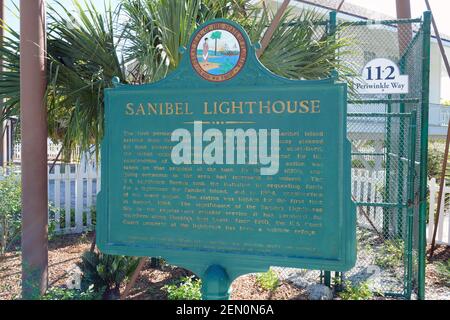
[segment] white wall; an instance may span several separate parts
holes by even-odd
[[[441,64],[441,70],[442,74],[441,81],[441,98],[446,100],[450,100],[450,79],[443,62]],[[449,60],[450,60],[450,45],[446,47],[445,46],[446,55]]]
[[[437,42],[432,40],[430,54],[430,93],[429,95],[430,103],[436,104],[440,104],[441,98],[442,98],[441,93],[441,78],[442,64],[441,60],[442,60],[439,48]]]

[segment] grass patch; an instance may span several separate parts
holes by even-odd
[[[269,269],[267,272],[263,273],[257,275],[256,280],[257,284],[263,289],[271,292],[275,291],[278,287],[279,285],[279,281],[278,276],[273,270]]]
[[[450,287],[450,259],[446,260],[448,261],[441,261],[436,263],[436,271],[438,276],[441,281],[445,286]]]
[[[202,284],[200,279],[196,279],[192,276],[190,277],[185,277],[181,278],[179,282],[173,284],[165,285],[162,289],[167,292],[167,296],[169,300],[201,300],[202,296],[201,291]]]

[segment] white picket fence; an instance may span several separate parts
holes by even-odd
[[[446,196],[449,196],[450,192],[450,186],[445,185],[442,199],[441,204],[441,209],[439,213],[439,219],[437,232],[436,239],[436,243],[441,244],[445,244],[450,245],[450,203],[446,203],[445,200]],[[438,197],[439,189],[439,185],[434,177],[428,181],[428,184],[430,193],[429,218],[429,222],[427,228],[427,240],[430,244],[432,237],[435,226],[435,215],[437,208]]]
[[[361,202],[383,202],[381,191],[384,190],[385,172],[383,171],[378,171],[362,169],[352,169],[352,194],[356,201]]]
[[[352,169],[352,194],[355,200],[359,202],[383,202],[382,193],[382,189],[384,189],[385,177],[384,171],[370,171],[363,169]],[[441,244],[450,245],[450,201],[445,202],[445,198],[450,198],[450,186],[445,186],[442,201],[436,238],[436,243]],[[429,221],[427,225],[427,242],[431,243],[433,231],[435,227],[435,214],[437,206],[439,187],[434,177],[428,181],[428,185],[430,193],[430,207]],[[380,221],[380,218],[383,213],[382,207],[366,207],[362,208],[374,224]],[[362,216],[360,210],[358,210],[358,225],[363,227],[372,228],[366,217]]]
[[[100,188],[100,171],[95,161],[83,159],[79,164],[56,164],[51,170],[51,165],[49,165],[48,182],[48,189],[50,209],[49,215],[50,219],[50,224],[54,226],[55,232],[67,234],[72,233],[80,233],[91,228],[93,223],[93,218],[92,213],[95,212],[96,196]]]
[[[61,144],[57,144],[53,143],[50,139],[47,139],[47,154],[48,160],[55,160],[60,152],[61,148]],[[20,163],[21,161],[21,144],[19,143],[14,145],[12,155],[12,159],[14,163]],[[79,148],[78,148],[73,152],[72,156],[75,160],[79,157]]]
[[[51,214],[58,223],[54,223],[56,232],[63,233],[79,233],[92,228],[92,213],[95,209],[96,195],[100,188],[100,171],[95,161],[83,159],[80,164],[57,164],[49,174],[49,201],[51,205]],[[383,202],[382,195],[384,188],[384,171],[371,171],[363,169],[352,169],[352,195],[357,202]],[[450,209],[447,205],[442,207],[437,238],[437,243],[450,244],[450,230],[449,215]],[[430,211],[435,212],[438,189],[435,179],[431,179],[429,183],[430,193]],[[363,209],[372,221],[379,221],[383,212],[381,207],[367,207]],[[358,209],[358,225],[370,228],[369,222]],[[430,213],[430,221],[427,228],[427,239],[430,241],[434,223],[434,215]],[[445,194],[450,193],[450,185],[445,188]]]
[[[352,178],[351,187],[353,200],[357,202],[374,203],[385,202],[383,201],[382,192],[384,191],[385,175],[385,171],[380,171],[361,169],[352,169]],[[361,211],[359,208],[357,211],[357,222],[358,226],[370,229],[372,229],[374,224],[377,229],[382,222],[383,214],[383,208],[374,206],[364,206]]]

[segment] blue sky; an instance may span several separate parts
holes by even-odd
[[[221,37],[219,41],[218,42],[218,48],[216,49],[220,50],[225,43],[231,51],[239,48],[239,45],[236,39],[232,34],[227,31],[221,30]],[[205,37],[209,38],[208,42],[209,46],[209,50],[214,50],[215,46],[215,40],[213,40],[211,34],[213,33],[211,32],[207,34],[201,39],[201,40],[198,45],[198,50],[202,50]]]

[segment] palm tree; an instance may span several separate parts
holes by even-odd
[[[56,142],[61,142],[66,159],[77,146],[83,151],[89,150],[94,146],[96,151],[103,136],[103,90],[112,86],[112,80],[116,75],[124,83],[136,84],[154,82],[164,77],[178,66],[181,56],[179,48],[187,45],[190,36],[199,24],[214,18],[226,18],[240,23],[247,31],[253,43],[259,43],[274,14],[261,7],[255,7],[247,0],[124,0],[114,10],[107,3],[100,12],[89,0],[72,0],[75,8],[74,13],[66,9],[67,4],[58,2],[48,9],[48,82],[46,99],[48,108],[49,136]],[[336,55],[337,50],[345,54],[346,40],[336,39],[317,28],[317,23],[327,18],[315,11],[305,11],[297,17],[289,10],[283,17],[275,32],[272,40],[260,59],[267,68],[278,75],[295,79],[318,79],[328,77],[333,69],[344,70],[346,66]],[[19,47],[19,34],[2,23],[6,33],[0,52],[3,69],[0,73],[1,120],[13,115],[18,115],[20,106]]]
[[[215,51],[214,55],[217,55],[217,41],[221,39],[222,33],[220,31],[216,31],[211,34],[211,39],[215,40]]]

